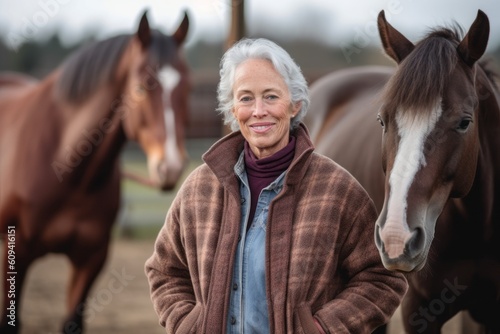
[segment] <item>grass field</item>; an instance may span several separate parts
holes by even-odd
[[[205,139],[189,139],[186,145],[190,158],[188,167],[184,172],[175,189],[171,191],[163,192],[159,190],[150,188],[136,182],[126,179],[122,180],[122,203],[116,226],[116,234],[120,236],[126,236],[136,238],[147,238],[155,236],[163,223],[165,216],[172,201],[175,195],[183,181],[194,168],[201,164],[201,156],[218,138],[207,138]],[[137,144],[129,144],[124,151],[121,158],[123,169],[147,177],[146,157]]]

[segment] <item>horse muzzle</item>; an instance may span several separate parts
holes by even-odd
[[[176,164],[170,164],[163,161],[157,165],[158,183],[162,191],[166,191],[171,190],[175,187],[183,172],[185,167],[186,163]]]
[[[172,190],[176,185],[182,174],[184,170],[187,165],[187,159],[177,160],[174,161],[165,159],[161,156],[157,155],[148,156],[148,169],[151,182],[163,191]]]
[[[383,264],[387,270],[408,272],[420,270],[425,264],[430,243],[428,240],[429,237],[423,227],[418,227],[411,230],[405,228],[403,224],[392,221],[388,221],[381,226],[378,220],[375,229],[375,242],[378,249]]]

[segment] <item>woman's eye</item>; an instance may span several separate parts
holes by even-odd
[[[278,98],[278,96],[274,95],[269,95],[265,97],[268,99],[273,100]]]
[[[242,102],[247,102],[251,100],[251,98],[247,96],[243,96],[245,97],[241,97],[240,100]]]
[[[140,84],[136,86],[136,91],[141,94],[145,92],[146,91],[146,87],[144,85]]]

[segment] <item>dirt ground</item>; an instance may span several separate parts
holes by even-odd
[[[114,333],[131,334],[148,334],[165,333],[159,325],[149,297],[149,288],[143,269],[144,261],[152,254],[153,240],[136,240],[118,239],[113,242],[107,264],[92,291],[90,297],[92,302],[87,314],[86,333],[97,334],[110,334]],[[68,279],[69,265],[64,256],[54,255],[49,255],[37,261],[32,267],[27,280],[21,313],[23,320],[23,329],[21,334],[57,334],[65,313],[64,307],[65,287]],[[403,334],[399,312],[397,312],[391,322],[389,330],[390,334]],[[452,334],[459,334],[458,321],[452,321],[446,325],[443,333]]]

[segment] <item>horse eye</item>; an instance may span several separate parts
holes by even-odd
[[[469,126],[472,121],[470,118],[463,118],[460,122],[457,127],[457,130],[463,132],[467,130]]]
[[[145,89],[147,87],[148,89],[152,89],[157,86],[158,82],[154,77],[148,77],[146,81],[146,85]]]
[[[384,126],[385,128],[385,125],[380,114],[377,115],[377,120],[383,128]]]

